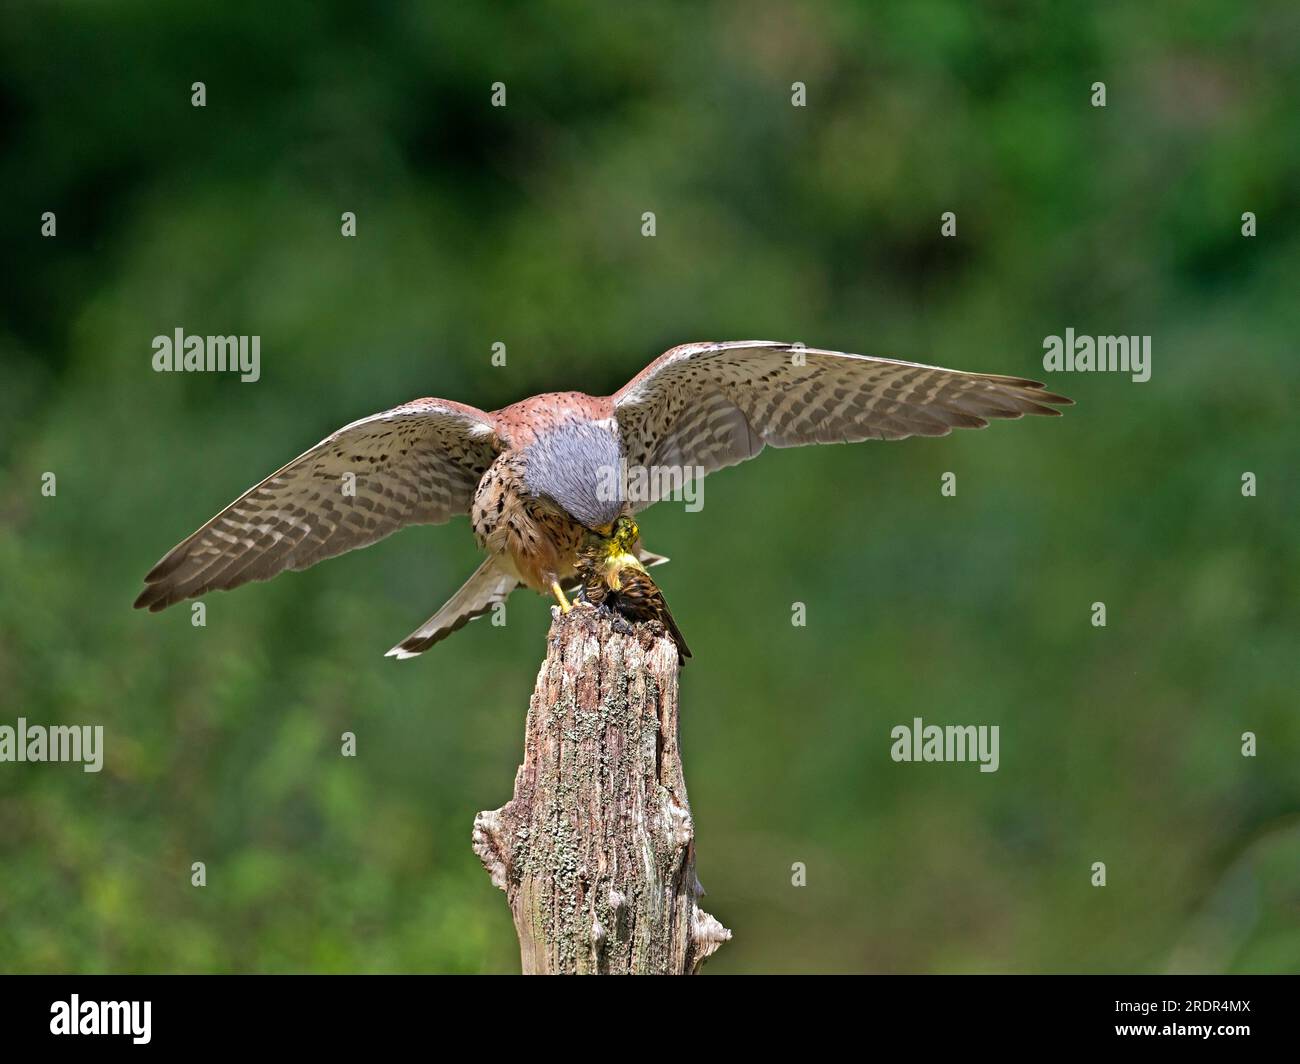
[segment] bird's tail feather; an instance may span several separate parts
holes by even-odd
[[[637,555],[642,564],[648,568],[666,563],[670,560],[668,557],[654,553],[645,548],[643,544],[637,544]]]
[[[670,637],[676,646],[679,654],[679,658],[683,667],[685,666],[685,660],[693,656],[665,600],[663,607],[663,614],[662,619]]]
[[[495,558],[488,558],[453,596],[427,621],[397,645],[388,651],[386,655],[402,660],[417,656],[470,621],[490,611],[494,605],[504,601],[514,590],[522,585],[516,574],[506,571],[499,566]]]

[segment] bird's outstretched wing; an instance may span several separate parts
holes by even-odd
[[[1014,377],[970,373],[913,363],[810,348],[772,341],[697,342],[676,347],[659,357],[611,397],[629,464],[711,472],[751,458],[766,446],[783,447],[948,434],[953,428],[982,428],[992,419],[1060,414],[1054,407],[1073,401],[1047,391],[1038,382]]]
[[[319,561],[375,542],[406,525],[440,523],[468,510],[475,487],[498,451],[495,425],[489,413],[459,403],[427,397],[345,426],[251,489],[166,554],[146,576],[146,586],[133,605],[156,612],[184,599],[309,567]]]

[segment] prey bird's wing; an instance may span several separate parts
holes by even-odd
[[[953,428],[982,428],[992,419],[1059,414],[1055,407],[1072,401],[1045,390],[1041,384],[1021,378],[974,373],[768,341],[698,342],[673,348],[654,361],[611,398],[629,465],[669,467],[689,473],[696,466],[708,473],[754,457],[766,446],[783,447],[948,434]]]
[[[495,426],[490,414],[462,404],[431,398],[418,400],[345,426],[248,491],[165,555],[146,576],[146,586],[133,605],[155,611],[214,589],[230,589],[250,581],[266,580],[285,570],[301,570],[322,560],[377,541],[407,525],[440,523],[468,510],[477,483],[498,452]]]

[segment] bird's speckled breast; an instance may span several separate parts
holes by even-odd
[[[577,551],[588,532],[583,526],[548,503],[529,494],[524,483],[522,458],[518,453],[507,452],[500,455],[481,479],[471,504],[471,522],[481,548],[510,562],[523,582],[535,590],[545,593],[553,580],[565,581],[573,575]]]

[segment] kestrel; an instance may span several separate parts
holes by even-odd
[[[946,435],[954,428],[983,428],[989,420],[1053,414],[1070,401],[1027,379],[967,372],[768,341],[694,342],[668,350],[610,397],[568,392],[540,394],[491,413],[449,400],[423,398],[348,424],[252,488],[166,554],[150,572],[135,605],[157,611],[189,598],[273,577],[378,541],[407,525],[438,524],[467,512],[486,560],[440,610],[387,654],[412,658],[524,586],[554,595],[564,610],[578,551],[589,531],[609,535],[616,521],[658,501],[663,478],[648,477],[651,492],[627,492],[627,470],[670,469],[693,478],[755,457],[764,448]],[[637,544],[642,562],[661,561]]]

